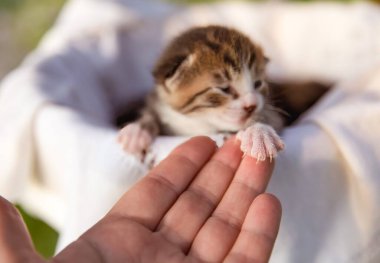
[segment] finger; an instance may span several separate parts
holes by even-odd
[[[219,202],[231,181],[241,161],[242,153],[239,148],[239,144],[234,139],[230,139],[218,150],[212,158],[205,166],[186,191],[180,196],[178,200],[168,212],[158,227],[159,232],[168,240],[180,246],[182,250],[186,253],[189,249],[194,238],[204,223],[211,214]]]
[[[241,231],[234,245],[225,260],[224,263],[235,262],[268,262],[278,233],[281,216],[281,205],[279,201],[275,196],[268,194],[262,194],[255,199],[249,210]]]
[[[264,192],[269,181],[273,168],[274,164],[268,161],[260,162],[250,156],[246,156],[243,160],[234,178],[225,194],[217,207],[211,216],[199,232],[193,243],[190,253],[205,261],[214,261],[221,262],[233,245],[240,231],[245,218],[252,202],[259,194]]]
[[[144,225],[152,230],[155,228],[169,208],[171,207],[178,197],[186,188],[203,166],[211,157],[214,153],[217,147],[214,141],[207,137],[196,137],[191,139],[179,146],[164,160],[139,182],[126,193],[123,196],[112,209],[109,214],[131,218]]]
[[[0,262],[42,262],[42,260],[35,252],[33,247],[32,242],[20,215],[13,205],[7,201],[7,200],[0,196]]]

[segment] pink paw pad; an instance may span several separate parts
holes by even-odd
[[[118,141],[122,146],[124,151],[142,158],[151,144],[152,142],[152,137],[147,130],[143,129],[140,124],[136,123],[132,123],[127,125],[119,131],[118,137]]]
[[[267,157],[271,160],[277,156],[278,152],[284,149],[284,143],[273,128],[268,125],[260,123],[255,123],[255,124],[242,131],[239,131],[237,135],[237,139],[241,141],[241,150],[246,154],[255,158],[259,161],[264,161]]]

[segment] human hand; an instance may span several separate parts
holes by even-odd
[[[171,263],[180,262],[268,262],[278,230],[281,214],[281,206],[276,197],[264,193],[274,165],[270,161],[259,162],[248,156],[243,158],[237,142],[233,138],[218,150],[213,141],[205,137],[196,137],[179,146],[164,160],[127,192],[122,197],[105,217],[55,257],[51,262],[146,262],[150,263],[159,262]],[[14,207],[6,199],[0,198],[0,262],[44,262],[35,251],[20,216]]]

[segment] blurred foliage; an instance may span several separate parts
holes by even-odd
[[[12,9],[16,8],[21,4],[23,0],[1,0],[0,3],[0,9]]]
[[[12,68],[18,65],[25,55],[36,46],[43,35],[52,24],[65,1],[66,0],[0,0],[0,55],[1,59],[0,64],[0,79]]]
[[[191,4],[196,3],[207,3],[218,2],[218,0],[168,0],[168,2],[179,3],[187,3]]]
[[[28,228],[32,238],[34,244],[36,249],[42,256],[46,258],[50,258],[54,254],[56,245],[58,238],[58,233],[52,228],[48,225],[42,221],[32,216],[25,212],[25,211],[22,207],[18,206],[17,207],[21,214]]]
[[[179,3],[187,4],[204,3],[210,3],[224,1],[234,1],[232,0],[167,0],[168,2]],[[315,2],[315,0],[291,0],[288,2]],[[242,0],[240,1],[253,2],[266,2],[268,1],[262,0]],[[333,0],[336,2],[352,2],[357,1],[359,0]],[[380,0],[376,1],[379,2]]]
[[[35,47],[38,42],[48,28],[49,28],[56,17],[65,0],[39,0],[37,5],[35,0],[16,0],[21,3],[15,14],[16,18],[21,18],[15,20],[14,23],[15,31],[19,32],[16,36],[24,47],[29,49]]]

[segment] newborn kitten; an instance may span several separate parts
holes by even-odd
[[[265,68],[267,61],[258,45],[251,42],[249,38],[235,30],[219,26],[209,26],[192,28],[173,40],[163,53],[153,71],[156,87],[148,97],[140,119],[133,123],[128,124],[119,132],[119,141],[127,152],[141,156],[147,149],[158,134],[167,135],[209,135],[217,133],[237,133],[237,139],[241,141],[241,151],[260,160],[275,157],[285,146],[276,132],[282,127],[282,122],[278,114],[274,111],[269,100],[268,88],[265,78]]]

